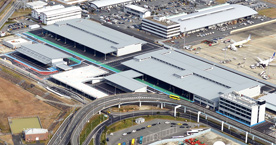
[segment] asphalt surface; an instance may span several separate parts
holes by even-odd
[[[128,143],[132,138],[138,139],[141,136],[147,137],[145,136],[164,130],[172,129],[171,124],[172,123],[183,123],[185,122],[171,120],[155,119],[154,120],[137,125],[128,128],[123,130],[118,131],[113,133],[114,134],[113,136],[107,135],[109,139],[108,145],[112,145],[124,142]],[[118,121],[128,118],[136,117],[137,116],[153,115],[157,115],[157,111],[161,113],[158,115],[173,115],[168,111],[164,112],[160,112],[161,111],[159,110],[154,110],[154,112],[150,111],[152,110],[148,110],[144,112],[136,112],[125,114],[123,114],[114,118],[112,119],[114,120],[108,119],[110,120],[100,127],[99,128],[95,140],[95,144],[99,144],[100,142],[100,137],[104,128],[104,126],[108,126]],[[177,131],[170,134],[170,135],[165,138],[167,138],[175,134],[184,136],[186,131],[190,128],[186,128],[180,129],[179,127],[181,126],[177,125],[174,125],[176,130]],[[143,127],[147,128],[143,129],[134,133],[131,131],[142,128]],[[186,123],[193,126],[198,123]],[[124,136],[121,134],[125,133],[129,133],[127,132],[131,132],[131,133]],[[170,124],[166,124],[163,122],[167,121],[171,123]],[[152,127],[148,128],[147,127],[147,125],[152,125]],[[154,126],[152,124],[158,124]],[[160,122],[160,124],[157,123]]]
[[[78,138],[83,127],[90,118],[99,111],[116,105],[121,104],[132,103],[141,101],[144,102],[165,102],[168,104],[173,104],[185,106],[192,109],[197,110],[206,114],[211,116],[217,120],[222,120],[233,126],[237,127],[241,130],[247,131],[251,136],[251,134],[255,135],[255,138],[260,137],[268,140],[274,142],[276,138],[255,130],[245,125],[230,119],[215,112],[202,107],[192,103],[182,100],[178,101],[171,99],[166,95],[153,94],[141,93],[129,93],[125,94],[122,94],[100,98],[88,104],[76,112],[71,120],[69,125],[60,125],[61,130],[67,130],[64,132],[57,131],[53,138],[56,138],[49,142],[49,145],[54,144],[67,145],[71,138],[71,144],[78,144]],[[60,141],[57,140],[56,134],[60,134]],[[205,121],[201,119],[200,122],[201,122]],[[221,125],[216,125],[219,126]]]

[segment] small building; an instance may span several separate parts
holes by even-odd
[[[53,24],[60,21],[63,21],[72,19],[81,18],[81,14],[82,10],[79,6],[70,6],[72,7],[68,7],[54,10],[50,11],[41,12],[40,15],[40,19],[44,25],[45,24],[48,25]]]
[[[23,137],[25,141],[29,142],[43,140],[47,140],[48,138],[48,131],[47,129],[37,128],[33,128],[25,130],[23,132]]]
[[[239,121],[247,125],[252,126],[262,122],[265,121],[265,117],[266,101],[264,100],[256,100],[246,96],[240,94],[240,93],[234,91],[231,93],[221,95],[219,99],[219,103],[218,112],[223,114],[231,118],[232,119]]]
[[[136,120],[135,118],[135,123],[140,124],[145,122],[145,118],[137,118]]]
[[[144,84],[134,79],[142,76],[144,75],[133,70],[129,70],[127,71],[126,71],[110,75],[105,77],[105,79],[107,83],[120,89],[125,91],[126,92],[147,92],[147,85]]]
[[[26,7],[30,8],[34,10],[34,9],[38,9],[42,8],[47,5],[47,3],[42,1],[32,1],[34,2],[30,2],[26,3]]]
[[[42,8],[37,9],[33,9],[31,15],[31,16],[36,19],[40,19],[40,13],[50,11],[64,8],[64,6],[62,5],[55,5],[51,6],[47,6]]]
[[[91,7],[95,9],[102,9],[114,7],[121,5],[125,5],[130,4],[135,1],[129,0],[95,0],[97,1],[93,1],[91,4]],[[136,0],[139,1],[141,0]]]
[[[59,69],[64,70],[69,70],[73,68],[69,66],[68,67],[66,61],[63,60],[66,58],[70,58],[71,56],[64,53],[48,46],[39,43],[37,44],[33,44],[23,45],[19,48],[16,51],[31,59],[35,60],[39,62],[44,65],[52,66]]]
[[[150,16],[151,14],[151,13],[148,9],[134,5],[126,5],[124,8],[124,12],[128,14],[130,14],[136,16],[140,18],[145,18]]]
[[[22,46],[20,45],[31,44],[32,44],[32,42],[22,38],[11,38],[13,39],[9,39],[3,40],[3,45],[7,46],[8,47],[13,49],[17,49],[18,48]]]
[[[148,32],[163,38],[169,38],[180,35],[180,24],[170,20],[163,16],[163,17],[156,16],[152,16],[143,19],[141,24],[142,28],[141,29]]]

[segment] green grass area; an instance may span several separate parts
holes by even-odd
[[[41,128],[41,126],[38,118],[36,117],[32,117],[30,118],[15,118],[11,120],[10,124],[11,130],[13,134],[21,133],[24,130],[30,128]]]
[[[178,96],[182,99],[188,101],[192,101],[188,99],[174,93],[169,91],[157,86],[145,81],[138,78],[135,80],[137,80],[147,85],[160,91],[169,95],[174,95]]]
[[[87,122],[83,129],[80,135],[80,144],[82,144],[85,140],[86,138],[89,134],[96,126],[102,122],[107,119],[103,114],[99,115],[96,115],[91,118],[88,123]],[[90,143],[90,145],[92,141],[93,144],[93,142],[92,140]]]

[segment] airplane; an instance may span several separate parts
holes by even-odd
[[[246,39],[241,41],[236,42],[233,40],[230,41],[234,42],[227,47],[230,48],[232,50],[236,51],[238,46],[238,48],[240,48],[244,46],[243,44],[244,44],[250,41],[251,39],[251,35],[248,35],[250,36]]]
[[[257,58],[259,62],[258,61],[259,65],[263,65],[261,66],[266,67],[269,65],[272,66],[276,66],[276,64],[270,64],[270,62],[272,62],[274,60],[275,56],[275,51],[273,55],[271,58],[270,58],[266,60],[263,60],[258,57]]]

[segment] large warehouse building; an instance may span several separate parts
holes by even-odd
[[[45,33],[50,33],[56,38],[62,38],[66,43],[70,41],[75,45],[73,46],[80,45],[86,52],[86,49],[93,49],[95,56],[97,52],[105,55],[112,54],[116,56],[121,56],[136,52],[141,51],[142,47],[142,44],[146,43],[146,42],[129,35],[120,32],[109,28],[100,24],[89,20],[81,19],[74,19],[71,20],[59,22],[49,26],[43,27]]]
[[[62,52],[48,46],[39,43],[37,44],[32,44],[22,45],[20,48],[16,49],[16,52],[18,52],[26,57],[34,60],[46,66],[53,67],[63,70],[69,70],[73,68],[69,66],[68,67],[66,61],[63,60],[66,58],[68,58],[73,57]]]
[[[36,19],[40,19],[40,13],[50,11],[64,8],[64,6],[62,5],[56,5],[52,6],[49,6],[37,9],[32,10],[31,16]]]
[[[81,18],[81,14],[82,10],[80,7],[76,6],[70,6],[72,7],[68,7],[54,10],[41,12],[40,15],[40,19],[44,25],[45,24],[48,25],[56,23],[56,22],[68,20],[72,19]]]
[[[153,52],[134,57],[133,59],[122,63],[122,64],[143,74],[144,74],[143,79],[155,85],[159,85],[163,88],[171,91],[174,93],[194,101],[203,105],[207,105],[212,108],[216,108],[218,105],[219,96],[222,94],[227,93],[234,91],[240,92],[242,94],[251,97],[258,96],[260,93],[261,84],[257,82],[226,70],[216,66],[215,64],[209,64],[200,60],[191,57],[187,55],[180,51],[161,50]]]
[[[182,51],[176,50],[175,51],[162,49],[158,51],[152,52],[135,57],[131,60],[121,63],[124,65],[144,75],[139,78],[152,84],[172,92],[182,97],[193,101],[201,105],[214,110],[219,110],[219,100],[222,95],[227,94],[227,95],[233,92],[250,99],[261,94],[261,87],[265,85],[256,81],[240,75],[232,71],[227,70],[213,63],[206,60],[203,61]],[[232,116],[236,116],[236,119],[245,123],[245,124],[250,125],[263,121],[260,117],[258,121],[254,117],[248,120],[239,118],[239,112],[235,112],[238,114],[232,114]],[[229,116],[229,111],[225,110],[220,112]],[[252,112],[256,111],[256,107],[251,108]],[[252,102],[251,105],[255,103],[257,102]],[[261,116],[265,114],[263,112]],[[258,102],[256,106],[258,107]],[[263,108],[260,109],[263,111]]]
[[[197,12],[189,14],[183,14],[166,17],[159,20],[159,22],[155,21],[158,20],[151,17],[143,19],[142,24],[142,29],[149,32],[154,33],[152,34],[159,33],[156,35],[160,34],[164,34],[162,35],[158,35],[164,38],[169,38],[173,36],[177,36],[179,34],[177,33],[171,35],[166,31],[172,28],[170,28],[173,23],[176,23],[180,25],[180,32],[188,32],[186,33],[199,31],[203,28],[207,28],[216,25],[221,25],[225,23],[232,23],[232,22],[241,18],[246,18],[256,14],[258,13],[254,10],[246,6],[236,4],[232,4],[232,5],[225,3],[227,4],[219,5],[199,10]]]

